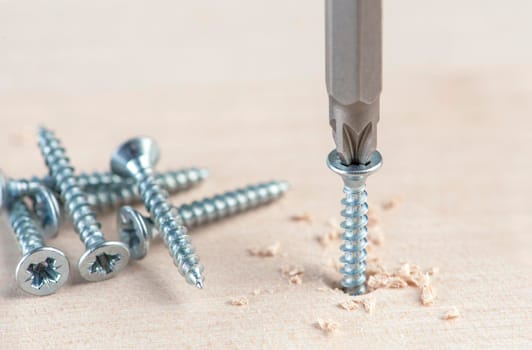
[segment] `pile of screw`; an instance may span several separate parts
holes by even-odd
[[[41,127],[38,132],[38,144],[49,171],[49,176],[27,180],[8,180],[0,173],[0,208],[7,208],[9,221],[23,256],[16,267],[16,280],[21,289],[31,294],[41,296],[54,293],[68,280],[70,265],[66,255],[58,249],[46,246],[44,241],[57,235],[63,216],[69,218],[86,248],[85,253],[79,258],[78,267],[81,277],[88,281],[99,281],[109,279],[124,269],[130,259],[141,259],[147,254],[151,239],[161,236],[178,270],[187,282],[199,288],[203,288],[204,282],[203,269],[188,236],[188,229],[254,208],[279,198],[288,190],[288,183],[280,181],[272,181],[249,186],[176,207],[169,202],[169,193],[177,193],[198,184],[209,175],[205,169],[190,168],[156,174],[153,169],[159,158],[159,150],[153,139],[143,137],[130,139],[120,146],[112,156],[111,163],[112,173],[76,174],[58,138],[48,129]],[[118,220],[119,242],[106,240],[95,213],[119,207]],[[128,205],[141,201],[150,216],[145,216]]]

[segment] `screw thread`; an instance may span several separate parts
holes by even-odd
[[[272,181],[248,186],[211,197],[202,200],[179,206],[177,210],[185,225],[189,228],[201,225],[233,215],[241,212],[249,210],[272,201],[282,196],[288,188],[288,183],[280,181]]]
[[[151,215],[156,227],[161,234],[177,268],[181,275],[184,276],[188,283],[195,285],[201,289],[203,285],[203,267],[199,263],[199,258],[195,253],[193,247],[187,234],[187,228],[183,226],[180,218],[176,211],[168,202],[168,193],[163,189],[161,184],[155,177],[150,169],[140,169],[135,176],[141,197],[147,210]]]
[[[105,211],[139,201],[140,197],[137,186],[134,179],[121,177],[113,174],[110,181],[107,173],[94,173],[90,175],[80,175],[80,186],[85,186],[86,196],[91,206],[98,211]],[[208,175],[206,169],[190,168],[160,173],[155,175],[156,180],[170,193],[177,193],[188,189],[199,183]]]
[[[39,145],[41,152],[50,171],[50,175],[54,181],[54,186],[60,196],[66,211],[69,215],[74,225],[76,231],[87,248],[91,248],[105,241],[103,234],[100,228],[100,224],[96,219],[95,213],[91,210],[90,205],[85,195],[78,184],[68,157],[58,138],[49,130],[45,128],[39,128]]]
[[[128,192],[137,193],[136,185],[134,179],[129,178],[125,178],[109,172],[94,172],[92,173],[85,173],[75,176],[79,186],[86,192],[99,192],[108,191],[110,188],[119,190],[123,188]],[[206,169],[192,168],[185,168],[157,174],[156,177],[162,184],[165,189],[171,193],[182,191],[191,187],[200,182],[208,176],[208,172]],[[49,176],[41,178],[35,178],[32,179],[43,183],[49,187],[54,187],[54,179]]]
[[[343,254],[339,261],[344,264],[340,271],[343,275],[341,283],[348,293],[355,295],[365,294],[366,288],[366,267],[367,225],[368,219],[366,214],[368,210],[367,199],[367,193],[364,184],[356,188],[344,187],[345,198],[341,201],[345,208],[341,214],[345,219],[340,225],[344,230],[342,237],[344,241],[340,248]]]
[[[23,255],[35,250],[43,247],[44,243],[41,232],[36,223],[27,205],[21,200],[16,200],[12,202],[9,213],[9,220],[20,249]]]

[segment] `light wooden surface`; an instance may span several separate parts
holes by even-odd
[[[277,0],[262,3],[234,0],[221,2],[60,2],[48,3],[0,2],[0,127],[1,167],[9,176],[23,177],[46,172],[36,145],[36,125],[44,123],[62,137],[77,170],[107,170],[111,151],[125,138],[142,133],[156,137],[162,149],[161,169],[195,165],[208,167],[212,176],[198,188],[171,199],[177,204],[246,184],[274,178],[288,180],[294,187],[282,201],[230,220],[195,230],[192,239],[206,268],[206,288],[201,292],[183,283],[162,244],[154,244],[146,260],[132,263],[118,278],[100,283],[84,283],[75,270],[70,282],[56,295],[40,298],[24,295],[14,284],[14,272],[19,256],[5,216],[0,218],[0,348],[231,348],[530,348],[532,339],[531,217],[532,66],[528,15],[532,7],[527,0],[493,4],[479,1],[385,1],[385,83],[379,143],[386,165],[367,183],[371,201],[381,220],[386,244],[370,253],[392,270],[405,260],[425,268],[440,267],[434,282],[438,297],[432,307],[421,306],[416,288],[376,291],[376,312],[344,311],[336,305],[347,298],[340,293],[317,290],[338,278],[329,262],[339,256],[335,243],[325,250],[315,239],[326,231],[326,220],[339,216],[341,181],[325,167],[325,156],[333,146],[327,121],[327,103],[323,78],[323,30],[322,1],[290,2]],[[73,266],[84,249],[69,225],[49,244],[65,251]],[[278,270],[287,264],[305,268],[302,285],[290,285]],[[281,242],[280,255],[270,258],[251,257],[246,249]],[[314,326],[318,318],[334,320],[340,324],[338,332],[328,337]],[[101,217],[108,238],[116,238],[114,213]],[[304,212],[312,213],[316,219],[313,225],[293,222],[289,217]],[[379,210],[381,203],[395,196],[403,197],[398,208],[388,211]],[[442,315],[454,305],[463,315],[455,321],[442,321]],[[228,305],[231,297],[248,296],[248,306]]]

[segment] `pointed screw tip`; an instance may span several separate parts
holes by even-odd
[[[204,285],[202,281],[200,280],[198,280],[195,285],[198,289],[203,289]]]

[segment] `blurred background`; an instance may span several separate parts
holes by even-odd
[[[156,324],[151,330],[162,346],[173,344],[168,334],[177,330],[187,332],[180,345],[208,347],[217,336],[226,345],[279,347],[286,342],[370,346],[454,344],[461,345],[522,345],[530,340],[530,288],[532,209],[529,198],[532,193],[532,46],[531,1],[384,0],[384,83],[378,145],[384,156],[384,167],[369,180],[370,201],[377,204],[394,196],[402,197],[401,209],[384,220],[387,243],[380,257],[391,266],[406,257],[424,266],[439,266],[442,272],[439,290],[440,306],[458,305],[468,322],[442,328],[439,307],[420,310],[415,296],[384,293],[381,297],[382,310],[358,334],[365,335],[354,340],[347,330],[333,340],[325,339],[309,325],[327,313],[347,327],[352,316],[318,303],[314,285],[305,285],[296,291],[280,289],[281,297],[246,315],[225,305],[227,298],[278,279],[278,263],[247,261],[246,250],[250,245],[280,241],[291,263],[305,265],[312,279],[318,263],[338,255],[336,250],[324,254],[313,238],[319,229],[301,229],[286,218],[304,211],[316,213],[320,222],[340,214],[341,180],[325,167],[325,155],[334,147],[328,120],[324,72],[324,0],[216,1],[0,1],[0,167],[11,177],[26,177],[47,171],[36,146],[36,126],[45,123],[63,140],[76,167],[81,170],[107,170],[111,153],[120,142],[138,133],[154,136],[162,147],[161,169],[189,166],[206,166],[212,174],[201,188],[176,199],[176,203],[253,182],[275,178],[290,180],[294,192],[280,205],[204,231],[193,239],[208,270],[206,291],[199,295],[164,272],[174,268],[162,245],[157,245],[151,258],[128,269],[124,276],[97,286],[74,282],[53,298],[27,301],[10,282],[18,257],[12,237],[1,234],[0,255],[6,258],[0,270],[0,312],[8,316],[11,336],[6,344],[60,344],[69,339],[90,344],[151,344],[130,337],[131,332]],[[47,329],[47,317],[40,318],[29,328],[23,305],[46,314],[52,308],[72,309],[54,321],[68,329],[62,339],[42,332],[39,342],[28,329]],[[79,326],[74,326],[89,292],[92,300],[117,299],[143,323],[135,323],[115,306],[106,312],[107,324],[97,315],[86,314]],[[83,250],[72,232],[67,232],[52,243],[67,251],[73,262]],[[116,234],[113,215],[101,218],[111,237]],[[93,334],[107,331],[110,321],[115,339],[94,339]],[[418,327],[399,326],[414,314]],[[147,288],[141,281],[149,276],[160,283]],[[6,220],[2,217],[0,230],[10,232]],[[206,321],[197,308],[214,315]],[[172,322],[158,322],[161,314]],[[434,337],[419,341],[427,333]],[[204,337],[206,326],[211,337]]]

